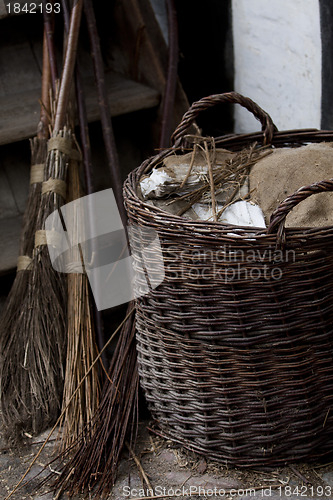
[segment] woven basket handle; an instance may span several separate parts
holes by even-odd
[[[268,234],[277,232],[277,244],[282,247],[285,242],[285,221],[288,214],[297,204],[314,194],[325,192],[333,191],[333,178],[328,180],[324,180],[307,186],[302,187],[285,199],[271,215],[269,226],[267,230]]]
[[[199,114],[207,109],[219,104],[228,103],[239,104],[248,110],[261,122],[264,139],[264,144],[271,144],[274,133],[277,129],[269,115],[253,101],[249,98],[235,92],[230,92],[228,93],[212,95],[193,103],[187,112],[183,116],[183,118],[171,137],[171,141],[174,146],[179,147],[184,139],[186,133]]]

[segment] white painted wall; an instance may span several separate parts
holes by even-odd
[[[232,6],[235,71],[235,90],[251,98],[270,114],[279,130],[312,127],[320,128],[321,114],[321,45],[319,7],[319,0],[233,0]],[[235,132],[252,132],[260,129],[259,123],[246,111],[236,104],[235,109]]]

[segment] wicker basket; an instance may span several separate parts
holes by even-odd
[[[296,204],[315,193],[333,190],[333,179],[302,188],[282,203],[273,214],[269,229],[245,228],[220,223],[194,221],[170,214],[143,202],[137,190],[140,178],[169,154],[182,154],[186,144],[186,133],[198,114],[210,106],[228,102],[240,104],[252,112],[262,123],[262,131],[251,135],[232,135],[216,139],[216,144],[236,151],[253,142],[273,144],[277,147],[329,140],[333,141],[333,132],[310,130],[278,132],[269,116],[249,99],[234,93],[206,97],[191,106],[173,136],[174,146],[146,161],[127,178],[124,187],[125,203],[130,221],[158,232],[163,252],[165,277],[163,283],[148,295],[137,299],[137,346],[141,384],[153,417],[166,437],[208,457],[239,466],[276,465],[303,459],[315,459],[333,451],[333,228],[285,229],[284,222],[287,214]],[[237,271],[231,280],[226,278],[231,269]],[[279,268],[279,277],[273,273]]]

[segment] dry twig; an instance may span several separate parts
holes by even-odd
[[[149,489],[149,490],[153,491],[153,488],[144,470],[140,461],[136,455],[135,455],[134,451],[128,442],[126,441],[125,443],[130,453],[140,472],[144,481]]]
[[[117,334],[122,328],[126,323],[133,313],[135,309],[131,309],[118,327],[110,337],[103,348],[94,360],[90,367],[88,371],[81,380],[73,394],[68,402],[68,406],[69,406],[84,382],[86,378],[94,368],[95,366],[100,360],[102,353],[109,345]],[[31,470],[33,466],[36,462],[59,424],[67,408],[65,407],[49,433],[46,439],[38,452],[33,459],[28,468],[24,474],[14,488],[10,493],[4,500],[9,500],[13,495],[21,486],[24,480]]]

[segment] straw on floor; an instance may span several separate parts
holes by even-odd
[[[138,386],[139,382],[135,344],[135,317],[132,312],[134,305],[130,304],[128,312],[129,316],[122,329],[113,356],[107,379],[102,394],[98,409],[93,418],[82,434],[75,449],[75,453],[69,448],[60,458],[66,462],[53,484],[52,489],[60,493],[65,491],[70,497],[79,493],[96,498],[106,498],[111,491],[116,477],[118,463],[126,438],[131,442],[135,441],[138,417]]]

